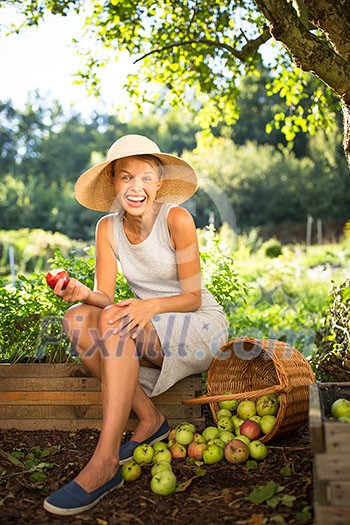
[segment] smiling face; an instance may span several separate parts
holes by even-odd
[[[156,198],[157,192],[161,186],[162,182],[159,173],[159,167],[156,161],[151,158],[134,156],[121,159],[116,161],[114,167],[114,185],[121,205],[126,212],[132,215],[141,215],[151,207]]]

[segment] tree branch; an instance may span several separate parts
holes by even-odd
[[[159,48],[154,49],[134,61],[134,64],[153,54],[160,53],[164,51],[178,47],[187,46],[193,44],[204,44],[211,47],[221,48],[226,50],[237,59],[244,62],[256,52],[260,46],[269,40],[271,36],[267,26],[265,26],[261,35],[255,39],[249,41],[239,50],[234,47],[219,41],[206,39],[202,38],[198,39],[192,39],[184,41],[171,43]]]
[[[324,40],[319,39],[316,35],[310,33],[299,19],[291,4],[285,0],[255,0],[255,2],[268,21],[271,35],[284,46],[292,56],[294,63],[304,71],[310,71],[316,75],[334,91],[340,97],[350,103],[350,64],[334,51],[328,43]]]

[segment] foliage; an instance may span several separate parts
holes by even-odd
[[[202,278],[205,286],[222,306],[227,314],[233,309],[238,299],[244,299],[247,293],[248,288],[241,280],[236,269],[234,260],[229,247],[223,240],[221,234],[216,232],[214,227],[210,225],[199,237],[200,247],[200,253],[202,264]]]
[[[2,313],[0,320],[0,350],[2,360],[18,361],[38,359],[53,362],[58,362],[75,359],[75,355],[62,329],[61,319],[69,305],[56,296],[47,285],[43,274],[34,274],[29,277],[19,276],[15,287],[6,284],[3,279],[0,288],[0,305]],[[203,249],[201,250],[203,278],[204,283],[228,313],[238,298],[244,298],[247,288],[241,281],[234,267],[234,263],[227,246],[222,242],[220,235],[215,233],[212,228],[202,234]],[[65,268],[71,277],[76,278],[92,289],[94,285],[95,262],[94,249],[91,245],[84,250],[84,255],[80,255],[71,250],[66,256],[56,249],[54,258],[47,261],[54,268]],[[132,293],[123,275],[119,272],[116,283],[116,301],[131,297]]]
[[[272,258],[280,256],[282,253],[282,245],[277,239],[273,238],[271,238],[263,244],[263,248],[267,257],[271,257]]]
[[[328,19],[335,14],[330,4],[324,1],[309,3],[300,13],[300,2],[252,0],[203,2],[163,0],[157,2],[146,0],[142,3],[132,0],[127,3],[120,0],[106,1],[94,0],[86,5],[78,1],[45,0],[34,6],[32,0],[13,0],[3,3],[13,5],[23,16],[21,27],[13,27],[14,31],[39,24],[47,12],[66,17],[73,10],[85,16],[84,32],[75,39],[86,61],[78,73],[79,81],[86,84],[89,92],[97,92],[100,85],[100,68],[125,52],[131,53],[140,67],[129,73],[126,88],[140,106],[145,102],[179,105],[187,102],[191,106],[197,122],[202,128],[216,126],[222,119],[230,126],[237,119],[239,112],[237,103],[242,78],[257,73],[263,60],[264,44],[274,41],[268,48],[268,60],[273,76],[267,87],[269,94],[278,94],[286,100],[286,111],[280,112],[275,121],[289,141],[301,130],[312,132],[317,125],[328,125],[335,104],[328,87],[345,103],[344,93],[349,93],[349,70],[346,34],[348,21],[346,3],[338,3],[335,23],[329,26]],[[304,73],[297,69],[312,73],[312,85],[310,89],[310,73]]]
[[[316,335],[316,349],[312,356],[312,361],[317,377],[321,381],[349,381],[350,377],[350,279],[347,279],[339,284],[334,284],[329,294],[330,304],[322,320],[322,323]]]

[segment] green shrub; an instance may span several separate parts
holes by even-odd
[[[314,368],[317,379],[321,381],[350,381],[350,279],[346,279],[344,282],[334,285],[329,295],[330,304],[322,321],[321,327],[317,333],[315,342],[316,348],[311,361]]]
[[[262,249],[263,249],[266,256],[271,258],[275,258],[280,256],[281,255],[283,250],[282,245],[277,239],[272,238],[262,244]]]

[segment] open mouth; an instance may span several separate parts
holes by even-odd
[[[137,203],[135,204],[143,203],[146,199],[146,197],[142,196],[134,196],[128,195],[130,196],[126,196],[126,200],[132,203]]]

